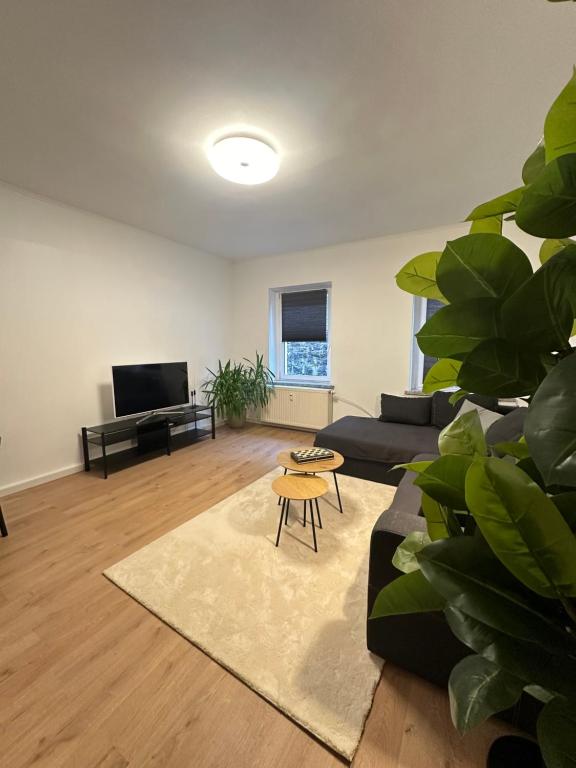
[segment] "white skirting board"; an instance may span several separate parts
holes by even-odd
[[[290,427],[313,430],[319,430],[333,422],[333,391],[329,389],[315,388],[275,386],[272,392],[272,396],[268,405],[261,413],[260,422]]]
[[[4,486],[0,486],[0,497],[11,495],[35,486],[41,485],[82,471],[84,470],[84,463],[79,463],[68,467],[62,468],[37,476],[32,477],[13,483]]]
[[[0,485],[0,497],[8,496],[30,488],[50,482],[85,470],[83,461],[76,464],[54,470],[40,475],[29,477],[25,479],[5,485]],[[100,454],[98,449],[94,446],[91,446],[91,458],[98,458]],[[122,451],[124,446],[118,445],[112,447],[108,453],[110,455],[117,451]],[[225,424],[224,420],[217,417],[215,423],[217,428]]]

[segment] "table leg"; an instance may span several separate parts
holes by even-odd
[[[284,471],[284,475],[288,474],[287,473],[287,469],[285,467]],[[279,506],[281,501],[280,497],[279,496],[278,503]]]
[[[278,547],[281,533],[282,525],[284,517],[285,511],[286,499],[283,499],[278,528],[275,546]]]
[[[4,537],[8,536],[8,532],[6,524],[3,515],[1,507],[0,508],[0,534],[3,538]]]
[[[303,523],[303,527],[307,526],[306,525],[307,519],[307,502],[305,499],[304,504],[304,508]]]
[[[336,489],[339,507],[340,513],[343,513],[342,501],[341,500],[338,483],[337,479],[337,475],[335,471],[332,472],[334,479],[335,487]]]
[[[318,551],[317,546],[316,535],[315,526],[314,515],[313,511],[312,500],[310,500],[310,508],[311,518],[312,528],[314,547],[314,551],[316,552]]]
[[[318,525],[321,530],[323,527],[321,519],[318,501],[317,497],[315,500],[314,498],[318,520]]]
[[[90,461],[89,448],[87,436],[87,429],[84,427],[82,427],[82,441],[84,464],[84,470],[88,473],[90,470]]]
[[[102,453],[104,473],[104,479],[108,479],[108,469],[106,449],[105,434],[103,434],[102,437]]]

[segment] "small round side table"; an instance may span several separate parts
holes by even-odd
[[[307,508],[309,506],[314,548],[314,552],[318,551],[317,545],[313,503],[315,504],[319,527],[322,528],[322,526],[318,504],[318,498],[326,493],[328,489],[328,484],[323,478],[299,473],[295,474],[285,475],[275,479],[272,484],[272,488],[282,502],[276,542],[278,547],[283,523],[287,524],[290,501],[304,501],[304,510],[303,525],[306,526]]]
[[[333,476],[338,500],[339,510],[343,514],[343,508],[337,479],[336,470],[342,466],[344,462],[344,457],[336,451],[332,451],[334,458],[303,463],[298,463],[293,460],[291,456],[291,451],[282,451],[277,456],[277,463],[285,469],[285,476],[288,471],[292,472],[315,475],[320,473],[331,472]],[[305,449],[306,447],[291,449],[298,450]]]

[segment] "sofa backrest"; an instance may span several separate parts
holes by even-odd
[[[381,413],[379,420],[384,422],[409,424],[419,426],[426,426],[430,424],[432,398],[428,396],[401,396],[391,395],[383,393],[381,396]]]
[[[432,425],[441,430],[455,419],[463,403],[463,398],[454,405],[449,402],[454,392],[437,391],[431,396],[399,396],[381,393],[381,410],[380,421],[392,423],[401,423],[422,426]],[[465,397],[478,406],[492,411],[501,412],[497,398],[471,394]]]

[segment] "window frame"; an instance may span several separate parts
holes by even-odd
[[[423,384],[424,354],[419,347],[416,338],[416,334],[422,327],[426,319],[427,298],[418,296],[414,296],[412,310],[412,324],[409,381],[409,389],[413,392],[421,392]]]
[[[423,389],[424,369],[425,356],[419,347],[416,338],[416,334],[422,327],[427,319],[427,302],[434,299],[418,296],[413,296],[412,333],[410,359],[409,391],[415,393],[422,393]],[[456,391],[458,387],[446,387],[443,391]]]
[[[317,385],[322,386],[331,385],[331,314],[332,286],[331,282],[326,282],[284,287],[272,288],[269,292],[270,305],[269,320],[269,366],[275,375],[276,384],[284,384]],[[301,292],[324,289],[327,291],[327,297],[326,310],[327,314],[326,331],[327,355],[327,376],[288,375],[285,368],[286,354],[285,344],[282,340],[282,305],[281,298],[282,294],[292,292]]]

